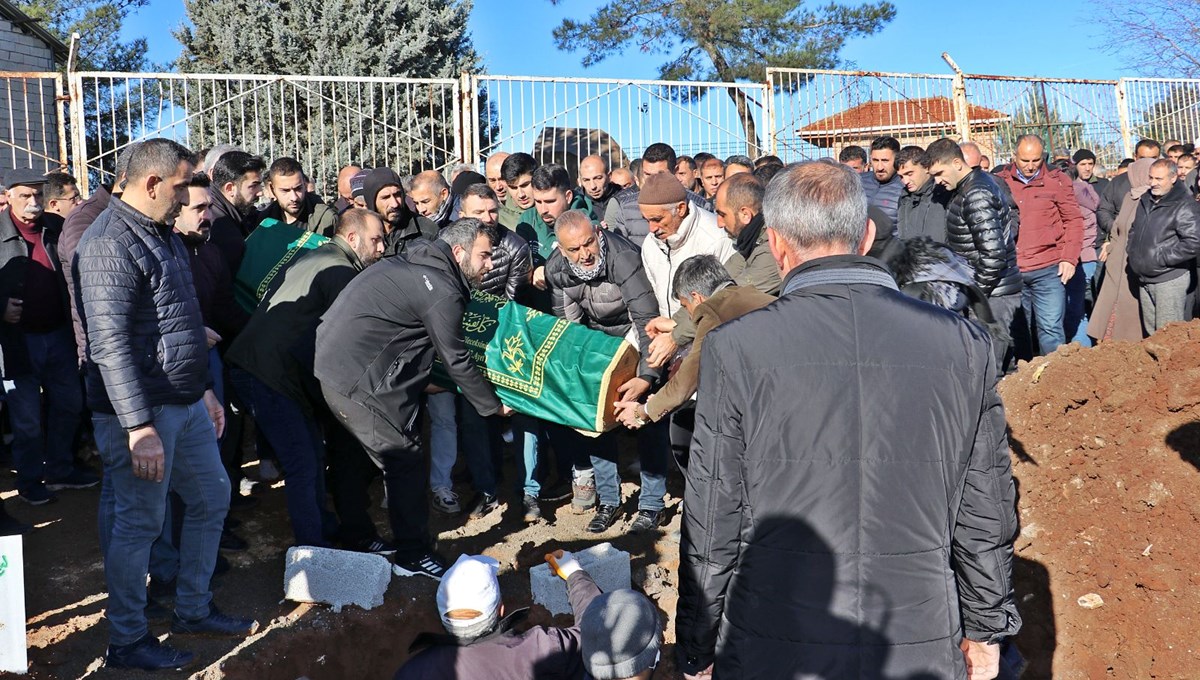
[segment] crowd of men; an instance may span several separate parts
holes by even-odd
[[[221,612],[212,601],[211,577],[229,566],[219,552],[246,547],[228,510],[254,503],[238,492],[245,421],[254,420],[261,464],[281,467],[294,544],[389,554],[399,575],[447,576],[429,529],[429,510],[484,518],[511,497],[528,523],[541,521],[543,504],[567,502],[600,535],[624,519],[618,430],[589,436],[508,409],[467,354],[461,320],[473,289],[487,292],[628,341],[640,352],[636,375],[617,387],[616,417],[636,442],[638,493],[623,532],[652,532],[664,525],[667,477],[677,468],[685,479],[677,640],[681,665],[688,674],[726,676],[869,673],[985,678],[1001,672],[999,646],[1020,627],[1011,586],[1014,497],[996,380],[1016,358],[1051,352],[1062,344],[1142,337],[1192,315],[1200,234],[1195,147],[1143,140],[1112,178],[1102,178],[1091,150],[1048,152],[1041,138],[1019,138],[1011,162],[994,167],[976,144],[940,139],[921,149],[884,136],[833,158],[786,166],[778,157],[679,156],[667,143],[650,144],[632,168],[613,168],[593,154],[571,169],[521,153],[491,155],[480,174],[467,166],[403,177],[391,169],[347,166],[338,173],[334,201],[317,196],[302,164],[289,157],[268,161],[229,145],[200,152],[158,138],[129,146],[117,161],[113,180],[84,201],[69,174],[7,173],[0,222],[0,345],[19,497],[34,506],[55,501],[57,491],[102,485],[99,520],[109,597],[109,666],[152,669],[184,666],[193,655],[157,640],[147,621],[167,617],[175,634],[247,635],[257,623]],[[282,269],[249,308],[235,301],[235,279],[254,256],[247,237],[276,222],[329,238]],[[441,611],[455,647],[497,638],[497,601]],[[629,653],[639,661],[603,677],[646,677],[657,632]],[[369,486],[382,473],[390,538],[370,518]],[[102,477],[75,461],[76,441],[91,436],[100,454]],[[451,475],[461,453],[475,495],[463,505]],[[512,494],[499,489],[506,440],[514,443]],[[420,664],[480,664],[470,655],[428,653]],[[430,385],[435,354],[459,390]],[[0,531],[27,531],[0,506]]]

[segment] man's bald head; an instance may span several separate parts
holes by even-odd
[[[593,199],[598,199],[602,197],[609,183],[608,165],[599,155],[589,155],[582,160],[579,165],[579,183],[587,195]]]
[[[627,168],[622,168],[624,167],[613,170],[610,176],[610,181],[624,188],[628,188],[634,184],[634,174]]]
[[[498,152],[489,156],[485,164],[485,175],[488,186],[495,192],[499,201],[502,202],[506,199],[508,189],[502,175],[502,168],[504,161],[511,155],[506,152]]]
[[[980,166],[983,155],[978,145],[973,142],[962,142],[959,145],[964,160],[969,167],[975,168]]]
[[[337,190],[339,196],[348,202],[352,202],[352,190],[351,179],[363,169],[356,165],[348,165],[340,170],[337,177]]]
[[[1013,158],[1013,163],[1024,177],[1031,177],[1040,170],[1044,162],[1045,144],[1038,135],[1030,134],[1019,137],[1017,141],[1016,151]]]

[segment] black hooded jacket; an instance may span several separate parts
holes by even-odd
[[[401,432],[412,433],[418,426],[419,403],[429,380],[435,351],[463,395],[482,416],[495,415],[502,407],[493,389],[468,355],[462,329],[462,318],[471,291],[454,258],[449,245],[442,241],[417,240],[410,242],[405,256],[386,258],[368,268],[348,284],[324,316],[317,330],[314,374],[324,387],[389,419]]]
[[[388,223],[384,215],[385,226],[388,230],[385,239],[385,257],[404,254],[413,240],[420,238],[431,240],[436,238],[439,230],[434,222],[415,213],[403,204],[399,220],[395,223]],[[368,173],[364,180],[364,199],[368,209],[376,211],[376,199],[379,192],[387,186],[402,186],[400,178],[397,173],[389,168],[375,168]]]
[[[947,207],[946,224],[946,244],[957,254],[965,259],[975,271],[975,280],[981,290],[992,298],[1020,292],[1022,283],[1016,259],[1016,219],[998,179],[976,167],[959,184]]]

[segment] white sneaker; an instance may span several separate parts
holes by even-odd
[[[435,510],[447,514],[457,514],[461,512],[461,507],[458,501],[458,495],[449,488],[438,488],[432,490],[432,503]]]

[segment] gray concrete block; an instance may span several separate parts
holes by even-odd
[[[591,547],[585,550],[574,553],[582,569],[588,572],[603,593],[631,587],[631,570],[629,553],[615,549],[611,544],[606,542]],[[572,610],[567,595],[566,582],[551,571],[549,564],[540,564],[530,570],[531,591],[534,602],[543,606],[553,614],[571,614]]]
[[[284,582],[285,599],[298,602],[313,602],[330,604],[335,612],[339,612],[343,606],[353,604],[368,610],[383,604],[384,596],[391,579],[391,563],[380,555],[314,547],[291,547],[286,555]]]

